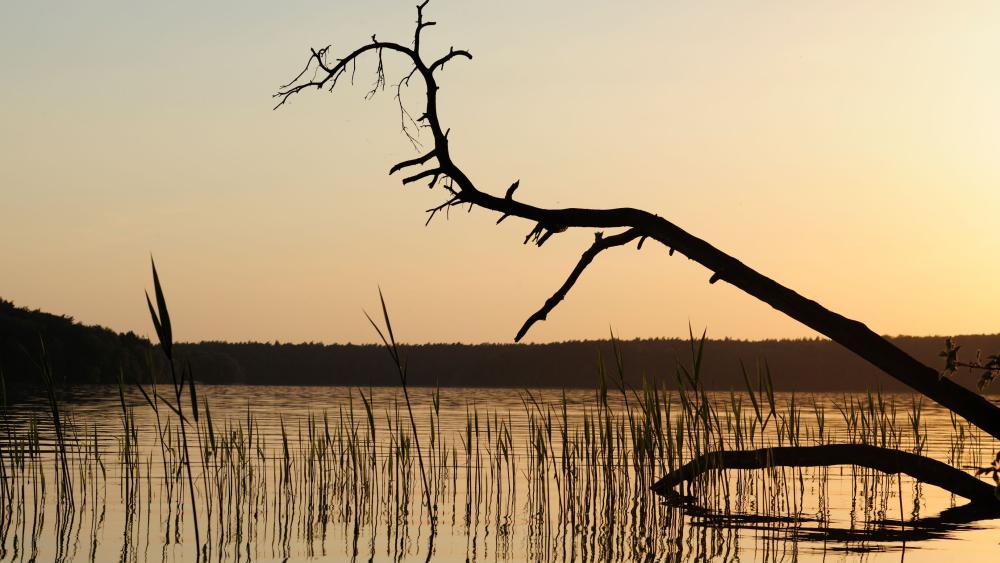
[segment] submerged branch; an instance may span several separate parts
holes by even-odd
[[[833,444],[828,445],[801,447],[777,447],[752,450],[718,451],[699,456],[651,485],[651,490],[663,496],[674,496],[678,494],[674,489],[683,482],[690,481],[711,470],[743,469],[760,469],[772,467],[804,467],[846,465],[862,466],[889,474],[905,474],[921,482],[938,487],[976,503],[1000,507],[994,487],[960,470],[934,459],[899,450],[859,444]]]

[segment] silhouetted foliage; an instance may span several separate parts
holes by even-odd
[[[16,396],[19,387],[39,384],[37,361],[41,357],[40,342],[44,341],[52,372],[57,380],[78,383],[115,383],[120,368],[132,378],[148,373],[147,360],[151,345],[149,341],[131,332],[121,334],[100,326],[87,326],[77,322],[72,318],[19,307],[8,301],[0,299],[0,360],[7,382],[8,392]]]
[[[979,373],[977,387],[981,392],[987,389],[1000,372],[1000,354],[983,355],[981,347],[977,350],[973,361],[963,361],[959,359],[959,352],[962,347],[956,344],[952,337],[945,340],[945,349],[938,354],[945,359],[945,366],[941,373],[942,377],[955,375],[963,368],[970,373]]]

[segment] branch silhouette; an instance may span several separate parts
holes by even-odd
[[[906,474],[921,482],[936,486],[980,505],[988,506],[994,510],[1000,507],[1000,502],[995,495],[996,489],[972,475],[933,459],[905,451],[862,444],[828,444],[817,446],[795,446],[775,447],[753,450],[738,450],[716,451],[700,455],[662,478],[651,486],[651,490],[663,496],[678,497],[675,487],[686,481],[693,481],[699,476],[710,471],[732,469],[758,469],[774,467],[798,467],[848,465],[871,468],[887,474]]]
[[[413,121],[417,127],[429,129],[433,142],[432,148],[422,156],[401,162],[389,168],[390,174],[436,161],[434,167],[403,178],[404,185],[428,178],[430,187],[443,186],[449,197],[443,204],[428,210],[428,224],[437,212],[462,203],[499,213],[498,223],[508,217],[522,218],[536,224],[524,240],[541,245],[552,236],[568,229],[622,229],[617,233],[598,241],[586,251],[565,282],[519,330],[515,339],[519,341],[536,322],[544,319],[565,296],[598,253],[638,238],[655,240],[668,249],[672,256],[676,251],[710,270],[709,283],[726,282],[837,342],[887,373],[953,411],[993,436],[1000,439],[1000,409],[978,394],[948,379],[940,379],[938,371],[921,363],[861,323],[834,312],[765,276],[707,242],[689,233],[663,217],[644,210],[627,207],[602,209],[580,208],[542,208],[515,198],[517,181],[500,197],[478,187],[453,159],[449,149],[448,132],[442,126],[438,111],[438,75],[450,61],[473,58],[469,51],[453,49],[428,64],[419,51],[422,31],[435,23],[424,21],[425,2],[417,7],[417,20],[412,47],[398,43],[379,41],[374,34],[369,43],[332,62],[328,58],[331,47],[312,50],[304,69],[273,96],[278,100],[275,109],[287,104],[293,96],[307,90],[332,90],[350,68],[352,77],[358,60],[369,54],[377,55],[376,79],[369,96],[385,86],[385,76],[381,58],[385,52],[397,54],[414,66],[404,80],[419,74],[425,85],[425,107],[421,115]],[[404,132],[410,137],[410,126],[404,121]]]

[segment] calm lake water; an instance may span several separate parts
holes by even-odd
[[[704,397],[659,391],[657,395],[594,390],[410,389],[412,423],[401,388],[201,386],[197,421],[186,390],[181,402],[187,424],[182,435],[172,389],[158,388],[166,398],[155,413],[137,389],[126,389],[124,412],[117,386],[62,389],[59,400],[63,440],[59,440],[44,395],[12,407],[3,422],[0,524],[0,561],[195,561],[195,512],[202,555],[208,561],[699,561],[706,560],[781,561],[938,561],[947,556],[969,561],[1000,561],[1000,520],[937,515],[966,501],[935,487],[849,465],[822,468],[745,470],[709,474],[683,491],[691,496],[686,507],[668,503],[648,490],[653,481],[707,449],[836,443],[865,443],[918,452],[958,467],[989,465],[1000,445],[926,400],[917,406],[911,395],[775,394],[772,403],[765,394],[709,393]],[[183,462],[186,436],[192,481]]]

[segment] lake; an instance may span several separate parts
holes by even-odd
[[[58,392],[59,432],[44,393],[10,407],[3,419],[0,529],[0,561],[194,561],[199,547],[206,561],[608,561],[799,560],[938,561],[946,554],[970,561],[1000,558],[1000,519],[962,510],[965,500],[937,487],[853,465],[707,471],[668,500],[648,490],[657,479],[707,451],[852,442],[922,454],[961,468],[989,466],[1000,445],[934,404],[910,395],[821,394],[698,392],[659,389],[533,390],[486,388],[410,388],[408,402],[401,388],[198,386],[196,419],[188,389],[181,396],[182,423],[173,389],[161,384],[155,412],[138,388],[110,386],[71,387]]]

